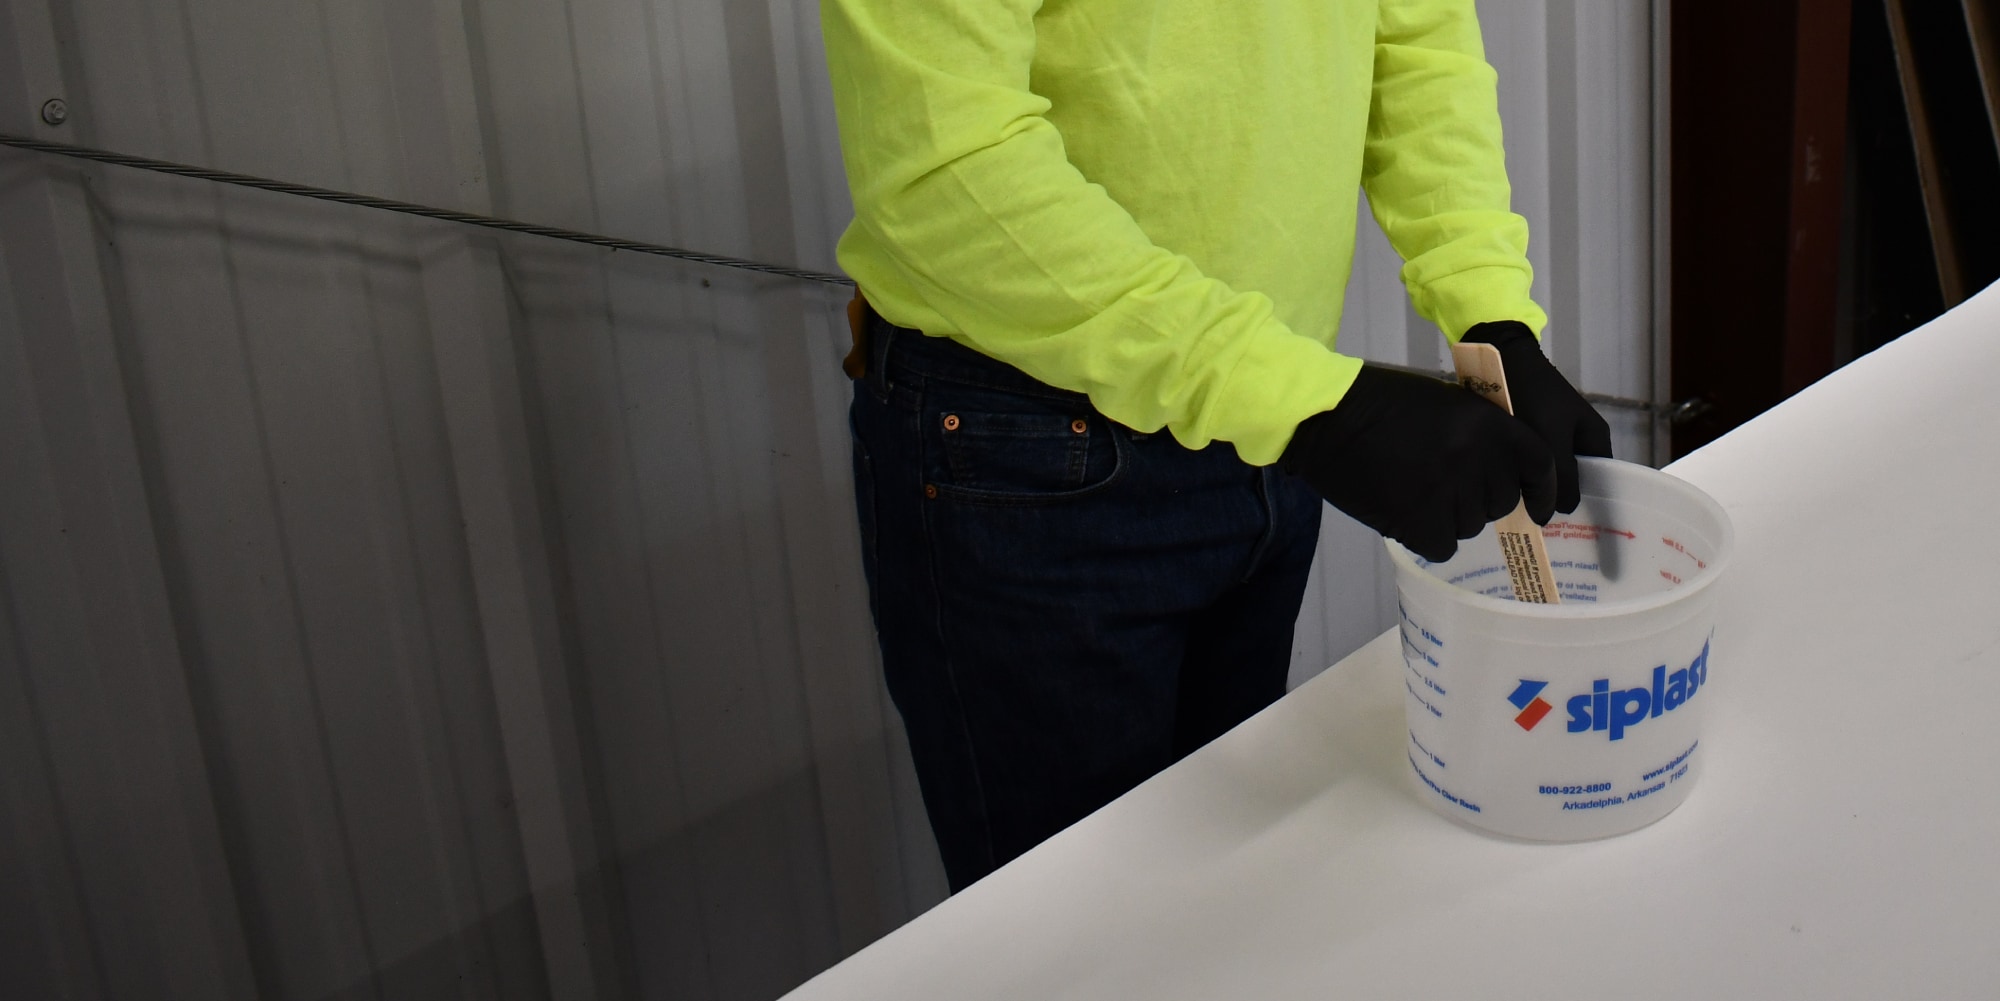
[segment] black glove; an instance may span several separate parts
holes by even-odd
[[[1555,456],[1557,475],[1556,509],[1566,514],[1575,511],[1580,501],[1577,455],[1612,456],[1609,425],[1544,355],[1530,328],[1515,320],[1479,324],[1467,331],[1461,341],[1490,344],[1499,349],[1515,416],[1533,428]]]
[[[1473,537],[1525,499],[1531,516],[1540,524],[1552,518],[1557,486],[1555,461],[1546,444],[1530,426],[1462,387],[1438,380],[1365,364],[1352,387],[1335,408],[1301,422],[1279,462],[1342,511],[1434,563],[1451,558],[1459,540]]]

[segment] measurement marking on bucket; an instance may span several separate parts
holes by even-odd
[[[1449,694],[1445,688],[1433,679],[1423,673],[1405,657],[1406,668],[1409,672],[1423,683],[1425,687],[1435,691],[1438,695],[1448,697]]]
[[[1410,742],[1430,760],[1442,769],[1448,769],[1446,762],[1428,749],[1417,738],[1414,732],[1407,731],[1409,735]]]
[[[1413,655],[1427,662],[1431,667],[1436,668],[1440,667],[1439,662],[1427,651],[1417,645],[1416,641],[1412,639],[1407,630],[1402,630],[1401,634],[1406,650],[1406,656]]]
[[[1406,680],[1406,688],[1412,697],[1434,716],[1442,719],[1445,714],[1416,691],[1415,687]]]
[[[1698,569],[1706,569],[1707,565],[1706,561],[1688,550],[1684,544],[1670,537],[1662,536],[1661,541],[1664,545],[1694,561]]]
[[[1443,643],[1441,639],[1410,617],[1405,607],[1399,601],[1398,606],[1399,616],[1422,636],[1423,640],[1442,649]],[[1458,583],[1455,579],[1452,583]]]

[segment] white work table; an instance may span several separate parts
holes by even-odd
[[[1110,998],[2000,998],[2000,520],[2000,285],[1871,355],[1668,469],[1711,493],[1734,518],[1738,541],[1714,648],[1704,776],[1684,807],[1648,829],[1599,842],[1568,845],[1515,844],[1474,833],[1432,814],[1411,790],[1404,744],[1402,663],[1393,632],[1363,648],[1225,737],[789,995],[795,1001]]]

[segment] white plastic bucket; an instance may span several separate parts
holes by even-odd
[[[1514,602],[1493,529],[1465,543],[1450,561],[1433,565],[1390,542],[1399,593],[1410,765],[1418,796],[1450,819],[1487,831],[1535,841],[1577,841],[1625,833],[1659,820],[1685,800],[1700,772],[1702,724],[1709,703],[1717,587],[1734,547],[1728,515],[1709,497],[1680,479],[1642,466],[1588,457],[1580,460],[1582,503],[1573,515],[1559,515],[1543,530],[1562,601],[1557,606]]]

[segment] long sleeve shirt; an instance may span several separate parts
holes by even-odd
[[[1531,299],[1526,221],[1510,211],[1493,69],[1485,61],[1473,0],[822,0],[823,30],[855,218],[839,244],[838,260],[885,319],[962,342],[1054,386],[1085,393],[1105,416],[1145,433],[1165,428],[1191,449],[1224,439],[1250,464],[1275,462],[1300,420],[1336,405],[1362,363],[1335,350],[1361,187],[1378,223],[1405,262],[1401,275],[1416,309],[1454,341],[1476,322],[1514,319],[1539,332],[1547,319]]]

